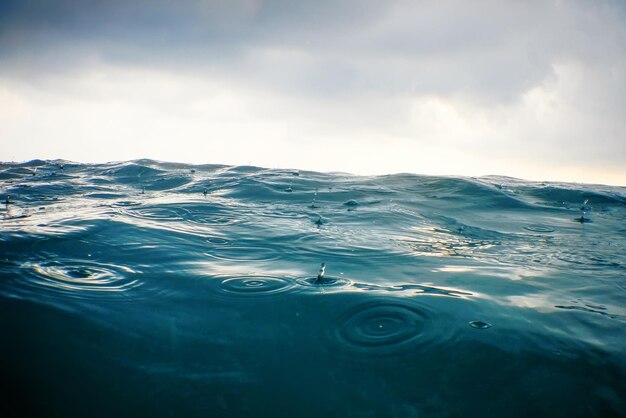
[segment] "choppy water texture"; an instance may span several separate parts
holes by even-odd
[[[0,358],[4,388],[1,393],[0,416],[117,417],[425,417],[626,416],[626,189],[618,187],[528,182],[503,177],[463,178],[398,175],[372,177],[211,165],[193,166],[144,160],[94,166],[47,160],[0,165],[2,212],[0,219]],[[326,274],[317,279],[322,261]]]

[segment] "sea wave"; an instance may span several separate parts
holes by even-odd
[[[626,228],[626,191],[625,187],[526,181],[505,177],[458,178],[401,174],[370,177],[246,166],[193,165],[144,160],[105,164],[80,164],[62,160],[0,163],[0,194],[3,210],[0,221],[0,316],[5,338],[0,356],[7,378],[19,382],[7,396],[27,398],[36,414],[51,411],[60,416],[78,416],[101,404],[96,415],[187,416],[424,416],[619,416],[626,408]],[[162,400],[162,408],[145,406],[156,399]],[[81,384],[80,376],[89,376],[87,385]]]

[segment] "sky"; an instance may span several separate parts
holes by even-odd
[[[551,180],[626,185],[626,2],[618,0],[516,1],[414,0],[410,1],[328,0],[143,0],[0,0],[0,162],[58,158],[81,162],[101,162],[148,158],[166,161],[223,164],[349,172],[362,175],[404,172],[439,175],[503,175],[533,180]]]

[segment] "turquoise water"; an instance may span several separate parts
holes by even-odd
[[[626,416],[626,188],[558,183],[536,183],[501,177],[464,178],[396,175],[372,177],[211,165],[196,166],[141,160],[114,164],[86,165],[55,161],[0,165],[2,212],[0,223],[0,358],[4,387],[0,400],[0,416],[95,417],[426,417]],[[321,263],[325,263],[324,275],[318,279]]]

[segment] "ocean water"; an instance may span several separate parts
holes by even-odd
[[[503,177],[461,178],[401,174],[371,177],[239,166],[187,165],[144,160],[94,165],[39,160],[21,164],[0,163],[2,210],[0,219],[0,367],[3,385],[0,397],[0,416],[67,417],[589,417],[626,416],[626,187],[529,182]]]

